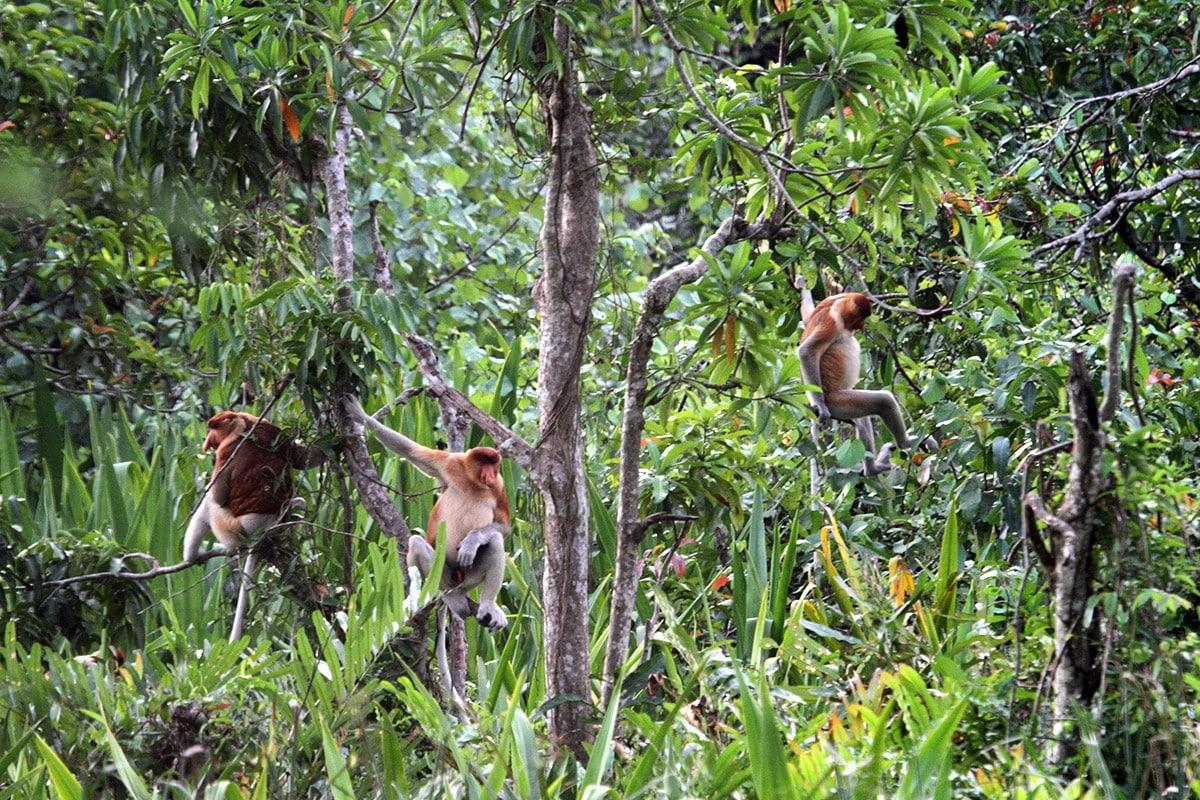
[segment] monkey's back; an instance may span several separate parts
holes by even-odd
[[[294,493],[290,472],[290,443],[274,425],[260,421],[250,437],[233,436],[218,447],[214,476],[228,461],[229,492],[226,507],[234,517],[249,513],[277,514]]]

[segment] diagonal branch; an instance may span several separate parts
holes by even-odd
[[[1034,248],[1029,255],[1034,256],[1051,250],[1064,249],[1073,244],[1082,247],[1089,240],[1100,238],[1105,234],[1095,232],[1101,223],[1118,216],[1118,212],[1126,213],[1129,207],[1158,195],[1175,185],[1185,180],[1200,180],[1200,169],[1185,169],[1174,173],[1148,186],[1120,193],[1114,196],[1091,216],[1078,229],[1071,233]]]
[[[639,520],[640,482],[640,452],[648,390],[648,362],[663,318],[672,300],[683,285],[697,281],[707,272],[710,260],[729,245],[743,240],[781,238],[795,234],[793,230],[762,221],[751,224],[736,216],[730,216],[706,240],[695,258],[677,265],[652,279],[642,296],[642,306],[636,323],[627,364],[620,450],[620,471],[617,516],[618,539],[608,642],[604,665],[602,706],[606,706],[626,660],[637,582],[637,552],[649,523],[670,518],[655,515]]]
[[[214,558],[236,555],[238,551],[224,548],[213,548],[199,553],[192,559],[165,566],[160,565],[156,558],[146,553],[136,552],[126,553],[117,560],[122,566],[126,560],[135,558],[143,560],[150,564],[150,569],[140,572],[125,571],[120,569],[74,576],[56,580],[46,581],[46,585],[62,586],[84,582],[106,580],[146,581],[164,575],[173,574],[204,563]]]
[[[517,434],[471,402],[466,396],[456,389],[447,385],[441,373],[438,358],[431,345],[419,335],[410,332],[405,335],[409,348],[417,358],[418,366],[427,381],[429,393],[436,397],[444,410],[447,405],[466,415],[491,437],[502,454],[512,459],[528,472],[533,464],[534,447]]]

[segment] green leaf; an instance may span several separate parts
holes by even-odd
[[[60,758],[40,736],[36,736],[34,742],[46,766],[50,784],[58,800],[82,800],[82,788],[78,780],[74,777]]]
[[[347,765],[339,747],[325,722],[321,720],[319,724],[321,733],[327,775],[329,780],[329,789],[334,800],[354,800],[353,786]]]

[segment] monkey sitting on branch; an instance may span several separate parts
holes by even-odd
[[[433,567],[439,530],[444,527],[445,568],[442,574],[443,597],[450,610],[461,618],[474,617],[491,631],[507,626],[507,617],[495,602],[504,579],[506,558],[504,538],[511,530],[511,514],[500,471],[501,455],[491,447],[476,447],[461,453],[453,453],[425,447],[384,425],[365,412],[356,400],[347,397],[346,407],[354,418],[371,429],[385,446],[401,455],[421,471],[439,481],[441,491],[430,513],[425,537],[411,536],[408,545],[407,566],[416,567],[424,579]],[[478,604],[473,604],[466,592],[476,587],[482,587]]]

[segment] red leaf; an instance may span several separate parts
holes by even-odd
[[[292,140],[298,142],[301,136],[300,123],[298,117],[285,96],[280,93],[279,96],[281,114],[285,125]]]
[[[712,581],[711,587],[711,591],[716,592],[723,588],[731,582],[731,578],[726,575],[720,575]]]

